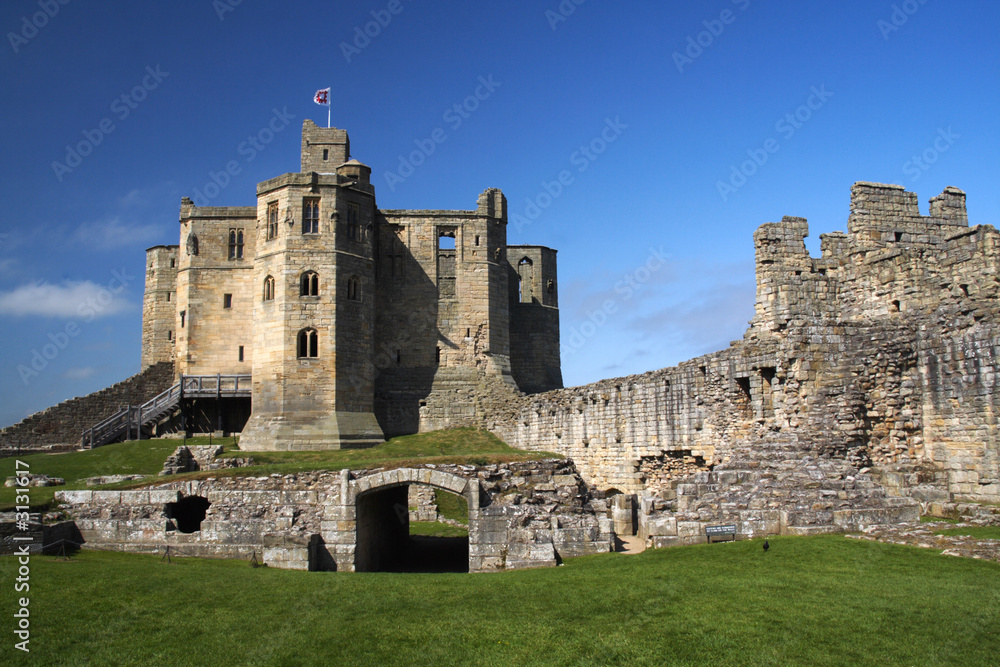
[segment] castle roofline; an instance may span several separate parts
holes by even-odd
[[[508,244],[507,247],[508,249],[513,248],[535,248],[550,251],[557,254],[558,250],[543,245],[531,244]]]
[[[148,252],[157,249],[164,249],[168,250],[175,249],[179,249],[179,245],[171,245],[159,244],[161,245],[156,245],[146,248],[146,252]]]

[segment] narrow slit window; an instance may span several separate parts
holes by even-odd
[[[232,308],[232,294],[224,294],[224,303],[223,307],[226,309]]]
[[[244,359],[244,346],[239,346],[238,349],[238,361],[243,363]]]
[[[269,240],[276,238],[278,231],[278,202],[269,202],[267,209],[267,226],[266,239]]]

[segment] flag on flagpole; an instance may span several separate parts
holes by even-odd
[[[331,122],[330,113],[331,107],[329,98],[331,89],[330,87],[325,89],[317,90],[314,96],[314,102],[319,105],[324,105],[328,107],[328,129],[330,126],[330,120]]]

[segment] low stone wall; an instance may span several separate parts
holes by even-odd
[[[611,550],[613,536],[605,502],[592,497],[570,461],[548,460],[483,466],[426,466],[418,468],[306,473],[245,478],[232,477],[167,483],[135,491],[64,491],[56,494],[61,506],[75,521],[85,542],[131,551],[156,552],[169,545],[181,553],[247,558],[256,553],[268,564],[287,568],[321,570],[378,569],[371,561],[357,562],[359,553],[394,536],[383,524],[398,532],[409,524],[405,486],[422,485],[464,495],[470,507],[470,572],[554,565],[560,558]],[[197,504],[202,498],[208,505],[196,531],[186,533],[184,503]]]

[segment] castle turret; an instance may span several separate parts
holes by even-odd
[[[170,362],[174,360],[174,348],[175,335],[177,264],[179,247],[159,245],[147,249],[145,288],[143,300],[143,324],[141,362],[143,370],[159,362]]]

